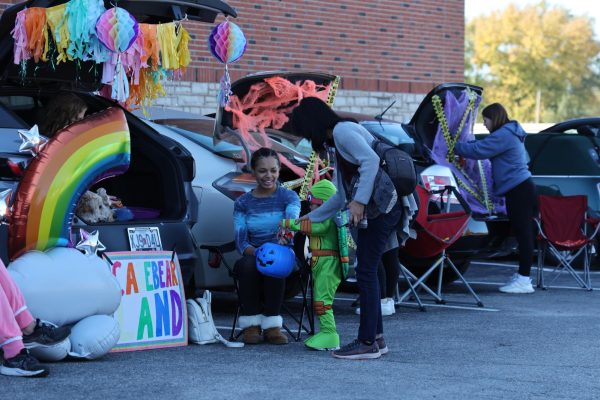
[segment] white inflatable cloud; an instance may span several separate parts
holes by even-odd
[[[30,353],[40,361],[45,362],[54,362],[59,361],[65,358],[69,353],[71,349],[71,344],[69,336],[62,341],[58,343],[54,344],[50,346],[39,346],[33,347],[29,349]]]
[[[92,255],[88,256],[73,248],[62,248],[56,247],[45,252],[35,251],[28,252],[9,264],[8,271],[22,292],[29,310],[35,318],[49,321],[59,326],[74,323],[92,315],[103,314],[111,314],[115,312],[121,302],[121,289],[117,281],[110,271],[108,264],[100,258]]]
[[[70,338],[71,346],[70,356],[89,359],[96,359],[108,353],[117,343],[120,337],[120,328],[118,322],[112,317],[105,315],[95,315],[84,319],[80,321],[72,327]]]

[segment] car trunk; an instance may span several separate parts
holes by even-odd
[[[324,85],[335,84],[331,95],[335,97],[335,92],[337,88],[335,81],[339,80],[339,76],[324,73],[312,72],[295,72],[274,71],[270,72],[262,72],[246,76],[233,82],[231,86],[231,90],[233,95],[241,99],[248,93],[253,85],[263,82],[266,78],[280,77],[285,79],[292,83],[302,83],[309,80],[318,85]],[[233,122],[232,113],[219,109],[217,113],[217,120],[221,126],[226,127],[233,128]],[[289,124],[285,124],[280,130],[289,133],[290,129]]]
[[[445,83],[434,88],[424,97],[408,124],[402,124],[404,129],[414,138],[417,144],[417,152],[416,156],[425,160],[430,161],[427,149],[431,149],[438,129],[438,123],[433,106],[432,101],[433,96],[438,95],[444,105],[445,94],[449,91],[453,94],[458,97],[463,90],[468,89],[474,91],[479,95],[483,93],[483,88],[476,86],[463,83]]]
[[[5,9],[0,19],[0,80],[21,82],[26,81],[28,85],[36,84],[52,85],[53,87],[76,88],[87,91],[94,91],[101,87],[100,79],[102,75],[101,64],[96,64],[92,61],[84,62],[66,62],[58,64],[39,62],[41,63],[28,62],[24,75],[21,71],[21,66],[13,64],[13,50],[14,42],[10,31],[14,28],[17,13],[25,8],[38,7],[47,8],[63,4],[66,0],[30,0]],[[225,2],[218,0],[185,0],[181,1],[143,0],[120,0],[118,6],[127,10],[141,23],[166,23],[186,17],[190,20],[213,23],[219,13],[228,16],[237,17],[237,12]],[[116,3],[106,0],[104,2],[107,9]]]
[[[139,213],[140,219],[180,220],[186,216],[186,201],[183,183],[192,181],[194,174],[194,165],[193,158],[187,150],[172,140],[156,133],[148,126],[133,115],[126,112],[126,116],[131,138],[131,164],[124,174],[111,177],[97,183],[89,189],[94,191],[100,187],[107,189],[108,194],[120,198],[125,206],[156,210],[153,212]],[[10,113],[19,124],[16,128],[27,129],[35,124],[40,124],[40,120],[47,115],[46,108],[50,99],[63,93],[59,91],[40,91],[34,88],[24,88],[16,86],[0,86],[0,108]],[[113,105],[109,100],[87,93],[80,92],[76,95],[83,100],[88,108],[88,115],[105,109]],[[18,151],[19,143],[7,132],[0,142],[5,156],[16,159],[25,159],[29,157]],[[12,99],[14,106],[7,105]]]

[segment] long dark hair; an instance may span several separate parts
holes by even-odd
[[[323,101],[315,97],[308,97],[303,99],[300,103],[292,112],[291,121],[292,132],[311,141],[312,148],[316,151],[322,151],[327,140],[327,131],[334,128],[337,123],[343,120]]]
[[[490,119],[492,124],[490,128],[490,132],[494,132],[499,128],[510,121],[507,112],[503,106],[499,103],[494,103],[489,105],[482,110],[482,116]]]
[[[267,158],[272,157],[276,159],[279,167],[281,167],[280,161],[277,152],[270,148],[262,147],[253,152],[250,163],[251,164],[251,168],[254,170],[259,160],[263,158]]]
[[[86,103],[80,98],[74,94],[70,93],[62,93],[51,99],[48,104],[46,113],[47,117],[40,127],[40,133],[51,138],[58,131],[76,121],[78,114],[87,109]]]

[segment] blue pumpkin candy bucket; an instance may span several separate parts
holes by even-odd
[[[257,249],[255,253],[256,259],[256,266],[259,272],[267,276],[277,278],[283,279],[289,276],[293,270],[296,262],[295,259],[295,254],[292,248],[286,246],[273,243],[265,243]]]

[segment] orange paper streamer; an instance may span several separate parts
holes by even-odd
[[[280,129],[289,119],[287,115],[291,112],[304,97],[317,97],[324,101],[328,101],[328,96],[332,85],[318,85],[313,81],[307,80],[302,83],[293,83],[284,78],[276,76],[264,80],[251,86],[247,94],[241,99],[233,94],[230,98],[229,104],[225,109],[233,114],[233,127],[239,130],[252,151],[264,146],[269,147],[270,141],[265,131],[266,128]],[[280,156],[280,161],[300,177],[304,177],[305,171],[291,163],[285,158]],[[258,132],[260,136],[257,140],[250,132]]]
[[[28,41],[28,48],[37,64],[40,60],[47,61],[46,57],[47,39],[46,12],[45,8],[34,7],[27,9],[25,23]]]
[[[144,39],[144,50],[141,59],[143,66],[148,66],[148,61],[151,60],[151,66],[153,70],[157,70],[159,65],[159,51],[160,49],[157,37],[157,26],[153,24],[148,24],[142,23],[138,25],[142,32]]]

